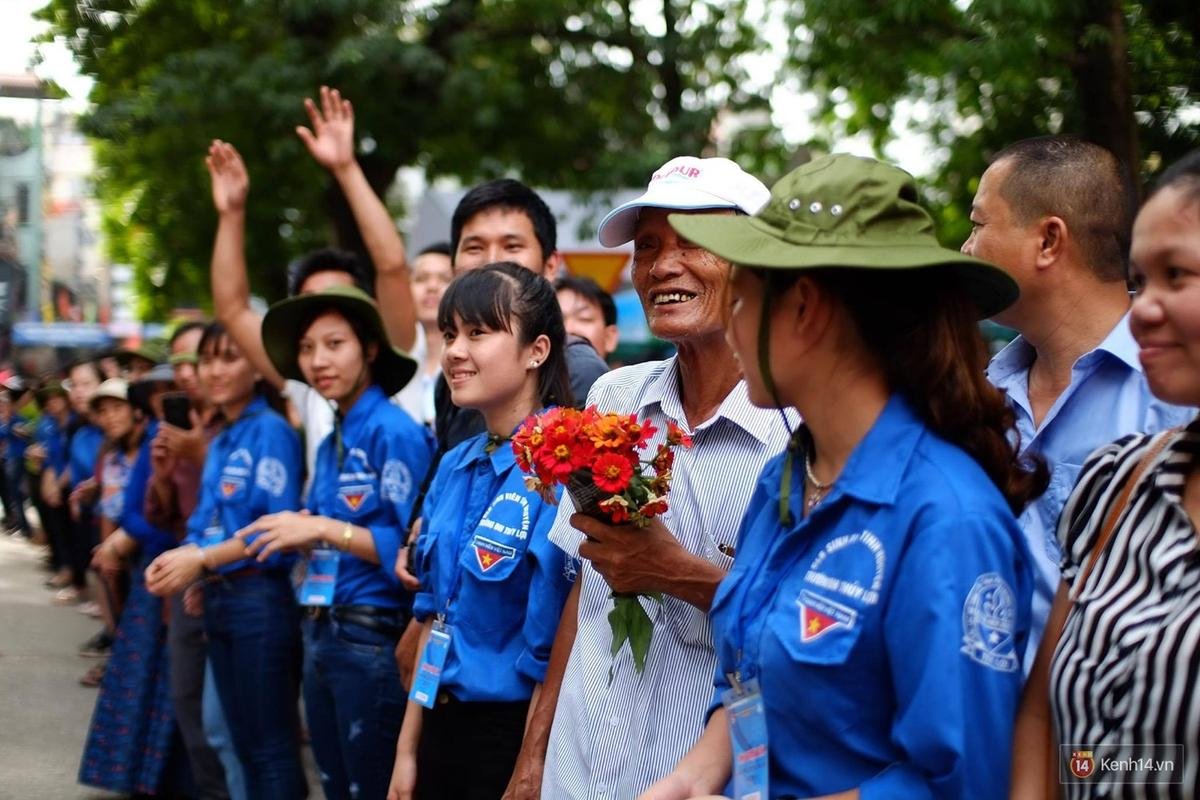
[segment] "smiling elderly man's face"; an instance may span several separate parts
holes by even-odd
[[[641,211],[635,230],[634,245],[633,283],[642,303],[650,330],[657,337],[674,343],[715,334],[723,335],[728,320],[730,307],[729,283],[731,267],[729,263],[680,236],[668,223],[667,214],[681,212],[657,208],[646,208]],[[705,210],[697,213],[733,213]]]

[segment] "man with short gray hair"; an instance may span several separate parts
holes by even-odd
[[[601,224],[598,237],[608,247],[634,242],[632,278],[652,333],[678,347],[674,358],[617,369],[597,380],[587,398],[602,411],[636,415],[658,428],[649,451],[663,440],[670,421],[692,436],[694,445],[676,453],[669,512],[643,529],[609,525],[579,515],[565,496],[549,537],[579,564],[578,577],[564,610],[546,678],[533,711],[507,798],[633,798],[666,774],[699,738],[712,694],[716,660],[708,615],[713,593],[733,562],[741,518],[751,497],[753,480],[729,480],[730,465],[751,476],[786,445],[788,431],[779,413],[751,405],[739,365],[725,339],[730,307],[730,264],[677,235],[666,219],[669,213],[701,211],[751,214],[770,197],[767,188],[728,159],[673,158],[653,175],[644,195],[613,210]],[[654,629],[640,672],[629,644],[621,643],[615,654],[608,616],[613,609],[612,593],[662,594],[662,602],[641,598]]]

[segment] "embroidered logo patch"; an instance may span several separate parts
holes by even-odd
[[[406,504],[410,496],[413,482],[411,472],[403,461],[391,459],[384,464],[381,477],[381,490],[384,498],[391,503],[400,504]]]
[[[346,507],[352,512],[357,512],[362,506],[365,501],[370,497],[374,490],[372,486],[368,484],[366,485],[357,485],[341,487],[338,491],[338,496]]]
[[[504,545],[482,536],[476,535],[473,541],[476,559],[481,569],[486,572],[505,559],[515,558],[516,554],[515,549]]]
[[[1002,672],[1014,672],[1020,667],[1014,648],[1015,617],[1015,596],[1007,582],[996,573],[984,573],[976,580],[965,601],[962,614],[963,634],[962,653],[983,666]]]
[[[256,469],[255,480],[255,485],[275,497],[280,497],[288,485],[288,474],[287,469],[279,459],[268,456],[260,460]]]
[[[802,590],[796,602],[799,608],[801,643],[808,643],[831,631],[841,628],[852,629],[856,622],[857,614],[854,610],[807,590]]]
[[[528,498],[523,493],[507,491],[498,495],[485,512],[479,523],[479,528],[485,528],[497,534],[521,540],[527,540],[531,522]]]
[[[804,578],[807,583],[824,592],[843,596],[857,605],[874,605],[878,603],[881,595],[886,563],[885,549],[878,537],[867,529],[858,533],[836,536],[825,545],[807,569]]]
[[[245,485],[241,479],[224,477],[220,482],[220,490],[223,497],[228,499],[232,497]]]

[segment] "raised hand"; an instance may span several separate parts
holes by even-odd
[[[219,214],[236,213],[244,210],[249,189],[249,179],[247,171],[239,153],[232,145],[220,140],[213,140],[205,161],[211,177],[214,206]]]
[[[311,130],[302,126],[297,126],[296,133],[306,146],[314,159],[327,170],[335,171],[355,163],[354,114],[351,102],[342,98],[338,90],[323,86],[320,90],[320,108],[309,98],[305,98],[305,109],[311,122]]]

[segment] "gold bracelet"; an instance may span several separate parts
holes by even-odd
[[[342,532],[340,549],[344,552],[349,552],[351,541],[353,537],[353,527],[351,523],[347,522]]]

